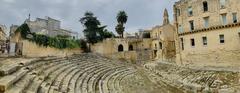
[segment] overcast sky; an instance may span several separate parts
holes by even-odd
[[[162,19],[164,8],[167,8],[170,16],[170,21],[172,21],[172,6],[176,0],[0,0],[0,24],[5,24],[8,28],[12,24],[19,25],[23,23],[26,18],[28,18],[28,14],[31,13],[31,20],[35,20],[36,17],[45,18],[43,17],[48,16],[61,21],[62,23],[62,28],[69,29],[76,32],[82,32],[83,27],[78,20],[83,16],[86,11],[92,11],[98,18],[101,21],[102,25],[107,25],[107,29],[111,31],[115,32],[114,28],[117,23],[116,20],[116,16],[119,10],[123,10],[127,12],[128,16],[128,21],[126,25],[126,32],[135,32],[139,29],[149,29],[154,26],[162,24]]]

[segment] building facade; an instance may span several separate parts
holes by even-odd
[[[61,21],[48,17],[44,18],[46,19],[39,18],[35,18],[37,19],[33,21],[29,20],[31,19],[29,18],[24,22],[27,23],[31,31],[37,33],[37,34],[41,34],[53,37],[60,35],[63,36],[68,36],[74,39],[77,38],[78,38],[78,34],[77,32],[73,32],[69,30],[63,29],[61,27]]]
[[[6,40],[7,42],[7,38],[6,29],[7,29],[6,26],[2,25],[0,25],[0,54],[7,52],[6,51],[7,45],[6,42],[7,44]]]
[[[188,65],[194,65],[203,66],[207,65],[218,66],[225,66],[232,65],[230,66],[238,65],[240,60],[240,9],[239,5],[240,1],[238,0],[181,0],[176,2],[174,6],[174,20],[177,34],[179,38],[176,38],[176,53],[177,58],[176,62],[179,64]]]
[[[159,59],[163,61],[174,61],[175,59],[175,29],[174,25],[170,24],[169,20],[169,16],[167,11],[165,8],[164,13],[164,17],[163,15],[164,20],[163,21],[163,25],[159,26],[156,26],[150,30],[150,36],[152,40],[151,47],[152,50],[154,50],[153,55],[156,58],[154,59]]]
[[[95,44],[91,47],[92,51],[93,52],[101,54],[112,57],[133,60],[137,62],[143,62],[147,60],[155,59],[165,61],[174,61],[175,59],[175,33],[175,29],[174,25],[171,25],[168,18],[168,13],[166,9],[165,8],[164,14],[164,18],[163,25],[159,26],[156,26],[151,29],[147,30],[141,30],[135,35],[129,35],[124,38],[113,38],[105,40],[102,42]]]

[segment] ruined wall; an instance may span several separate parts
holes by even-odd
[[[138,62],[152,59],[152,51],[150,50],[151,44],[151,39],[136,39],[118,38],[110,38],[105,40],[104,40],[101,42],[97,43],[93,45],[91,45],[91,50],[93,53],[97,53],[114,59],[124,59],[128,60],[132,62]],[[125,51],[120,52],[118,51],[118,47],[120,44],[123,45],[124,49],[123,50]],[[133,49],[131,52],[129,49],[129,45],[133,45]]]
[[[153,51],[151,50],[143,50],[135,52],[137,53],[136,61],[138,64],[142,64],[145,63],[150,60],[153,59],[153,54],[152,56]]]
[[[114,53],[111,55],[107,55],[107,57],[114,59],[120,59],[121,60],[122,59],[127,60],[131,62],[136,63],[137,58],[137,54],[136,51],[125,51],[127,52],[122,52]]]
[[[62,49],[62,50],[54,48],[48,47],[38,46],[36,43],[30,42],[26,40],[22,40],[21,42],[23,43],[22,51],[22,55],[28,57],[38,57],[53,56],[58,56],[63,57],[69,55],[82,53],[82,50],[78,49]]]
[[[96,53],[104,55],[113,54],[115,52],[117,52],[117,48],[114,48],[115,41],[112,39],[105,39],[107,40],[103,40],[103,41],[90,46],[91,47],[91,51],[94,53]]]
[[[118,51],[118,47],[119,45],[123,45],[123,51],[129,51],[129,45],[132,45],[133,47],[134,52],[136,50],[141,50],[150,49],[151,47],[151,41],[153,40],[149,39],[141,39],[135,38],[137,39],[131,38],[132,39],[126,38],[109,38],[105,40],[104,40],[101,42],[97,43],[93,45],[91,45],[91,50],[92,52],[102,54],[107,55],[115,53],[119,52]]]
[[[140,64],[144,63],[152,59],[153,58],[152,55],[152,50],[142,50],[140,51],[130,51],[120,52],[114,53],[111,55],[107,55],[107,57],[114,59],[124,59],[129,61],[133,63]]]

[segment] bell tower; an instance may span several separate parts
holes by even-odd
[[[169,17],[167,9],[165,8],[164,13],[164,15],[163,18],[164,16],[163,25],[169,24]]]

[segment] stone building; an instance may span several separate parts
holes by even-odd
[[[151,49],[155,51],[154,52],[153,55],[155,59],[160,59],[166,61],[174,61],[175,59],[175,29],[174,25],[170,24],[169,21],[169,16],[167,11],[165,8],[164,12],[164,16],[163,25],[159,26],[156,26],[150,30],[150,34],[152,41],[151,45]]]
[[[176,31],[178,35],[178,38],[176,38],[176,44],[177,60],[176,60],[178,64],[191,65],[206,66],[204,65],[219,66],[239,66],[240,56],[240,21],[239,23],[240,15],[240,8],[239,6],[240,0],[181,0],[176,2],[174,6],[174,19],[175,23]]]
[[[6,48],[6,43],[7,37],[6,30],[6,26],[2,25],[0,25],[0,54],[5,52]]]
[[[24,22],[28,24],[31,31],[36,33],[39,34],[47,35],[53,37],[60,35],[65,36],[69,36],[73,38],[73,39],[78,38],[78,33],[76,32],[74,32],[64,29],[61,28],[61,21],[48,17],[44,18],[46,19],[39,18],[35,18],[37,19],[33,21],[29,20],[31,19],[29,18]]]
[[[124,38],[112,38],[105,40],[102,42],[95,44],[91,47],[92,51],[93,52],[105,55],[105,56],[109,56],[113,58],[119,58],[128,59],[137,62],[142,62],[148,60],[155,59],[167,61],[174,61],[175,59],[175,27],[169,23],[168,14],[167,10],[165,8],[164,15],[164,20],[163,25],[159,26],[157,26],[149,30],[140,30],[135,36],[133,35],[129,35]]]

